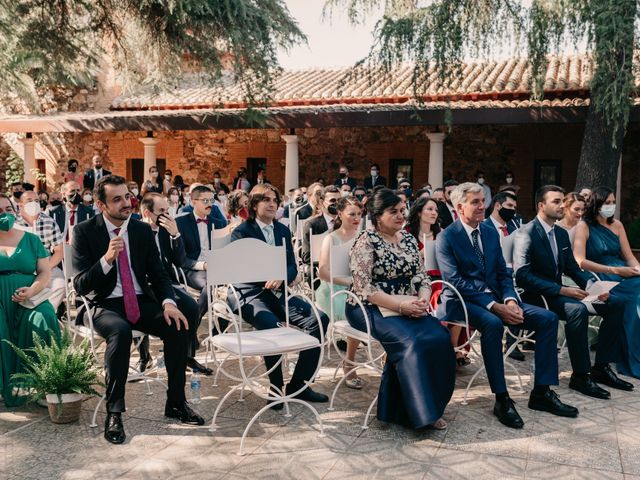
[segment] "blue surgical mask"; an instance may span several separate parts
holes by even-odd
[[[5,213],[0,214],[0,231],[9,231],[13,226],[16,218],[14,214],[12,213],[5,212]]]

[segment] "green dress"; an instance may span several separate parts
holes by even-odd
[[[49,343],[52,335],[60,338],[60,330],[55,311],[49,301],[44,301],[33,309],[26,309],[10,299],[17,288],[31,286],[36,277],[35,272],[38,259],[49,257],[39,237],[26,231],[11,256],[0,251],[0,340],[8,339],[19,348],[31,348],[33,344],[33,331]],[[17,396],[16,385],[11,379],[11,375],[22,370],[22,365],[11,346],[6,342],[0,341],[0,390],[6,406],[16,406],[25,402],[26,398]]]

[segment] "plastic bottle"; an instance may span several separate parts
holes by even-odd
[[[156,373],[157,378],[162,380],[166,379],[166,371],[164,355],[163,349],[160,349],[159,352],[157,360],[156,367],[157,375]]]
[[[191,403],[196,405],[201,403],[201,381],[199,376],[196,372],[192,374],[190,385],[191,387]]]

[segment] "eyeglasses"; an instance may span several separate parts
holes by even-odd
[[[192,199],[195,201],[199,201],[203,203],[205,205],[213,205],[214,203],[214,199],[204,198],[202,199]]]

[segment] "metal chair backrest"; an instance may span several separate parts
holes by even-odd
[[[325,238],[330,232],[326,232],[319,234],[314,234],[312,230],[310,233],[310,249],[311,267],[313,267],[313,264],[318,262],[319,260],[322,244]]]
[[[436,255],[436,242],[432,240],[427,240],[425,235],[423,235],[422,242],[424,246],[423,251],[425,269],[426,271],[439,270]]]
[[[348,242],[338,245],[331,244],[329,252],[329,268],[331,279],[339,277],[351,277],[350,264],[350,252],[352,247],[355,242],[355,239]]]
[[[512,268],[513,262],[514,240],[515,236],[514,234],[507,236],[501,236],[501,245],[503,257],[507,266]]]
[[[212,229],[210,241],[211,245],[211,249],[219,249],[224,247],[230,243],[231,237],[231,226],[229,225],[221,229]]]

